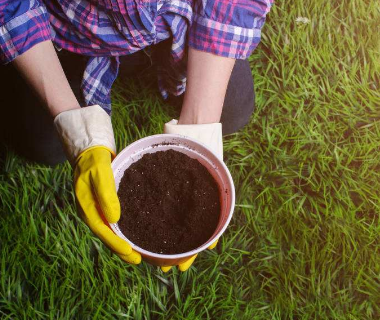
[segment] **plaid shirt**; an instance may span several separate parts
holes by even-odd
[[[57,48],[89,56],[82,83],[82,90],[87,105],[99,104],[109,113],[111,109],[110,90],[118,72],[119,62],[118,56],[131,54],[148,46],[170,38],[172,39],[171,52],[164,66],[158,66],[158,79],[160,91],[165,99],[169,94],[179,95],[184,92],[186,83],[186,51],[187,45],[195,49],[212,53],[221,56],[242,59],[247,58],[259,43],[266,16],[274,0],[100,0],[0,0],[0,62],[5,63],[9,62],[38,43],[51,39]]]

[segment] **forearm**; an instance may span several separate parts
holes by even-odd
[[[200,51],[190,48],[189,51],[187,83],[183,106],[179,120],[179,124],[195,124],[220,122],[221,114],[228,84],[235,61],[234,59],[218,56],[205,52]]]
[[[12,62],[36,93],[53,117],[64,111],[79,108],[81,108],[68,82],[51,41],[45,41],[36,45],[18,57]]]

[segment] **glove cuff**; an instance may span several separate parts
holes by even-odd
[[[66,154],[72,166],[74,166],[77,158],[83,151],[96,146],[103,146],[105,147],[115,154],[116,153],[116,149],[112,125],[110,116],[98,105],[91,106],[67,111],[61,113],[54,118],[54,123],[57,130],[63,143]]]
[[[222,123],[200,124],[193,124],[189,125],[187,124],[183,125],[179,125],[177,120],[174,119],[164,125],[164,133],[171,134],[177,134],[189,137],[199,141],[204,144],[208,147],[223,161],[223,153],[222,130]]]

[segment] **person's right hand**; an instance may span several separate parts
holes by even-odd
[[[206,145],[218,156],[221,161],[223,161],[223,152],[222,131],[222,127],[221,123],[201,124],[182,125],[178,124],[178,121],[173,119],[173,120],[165,124],[164,129],[164,133],[169,134],[175,134],[180,135],[194,139]],[[189,269],[195,260],[198,254],[194,255],[178,265],[179,270],[183,272]],[[207,248],[211,250],[215,248],[218,242],[218,238]],[[164,272],[168,272],[173,266],[162,266],[161,269]]]
[[[115,154],[115,146],[111,121],[109,116],[98,106],[92,106],[63,112],[56,117],[54,122],[64,144],[66,153],[74,169],[74,187],[78,208],[84,221],[98,238],[122,259],[128,263],[137,264],[141,263],[141,255],[132,249],[129,244],[114,233],[107,224],[117,222],[120,217],[120,204],[117,196],[113,173],[111,167],[111,161]]]

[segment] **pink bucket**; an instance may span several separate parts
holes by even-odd
[[[140,253],[144,261],[148,262],[154,265],[165,266],[177,265],[192,256],[206,249],[221,236],[226,229],[232,217],[235,203],[235,190],[233,181],[230,173],[224,162],[219,159],[209,148],[193,139],[179,135],[169,134],[161,134],[147,137],[139,140],[128,146],[119,153],[112,163],[113,171],[117,190],[125,170],[133,163],[139,160],[144,154],[171,149],[183,153],[192,158],[197,159],[200,163],[206,167],[217,183],[220,190],[221,212],[218,224],[214,234],[210,237],[208,241],[199,247],[190,251],[178,254],[160,254],[148,251],[139,247],[126,238],[120,230],[117,223],[110,225],[115,234],[129,243],[133,249]]]

